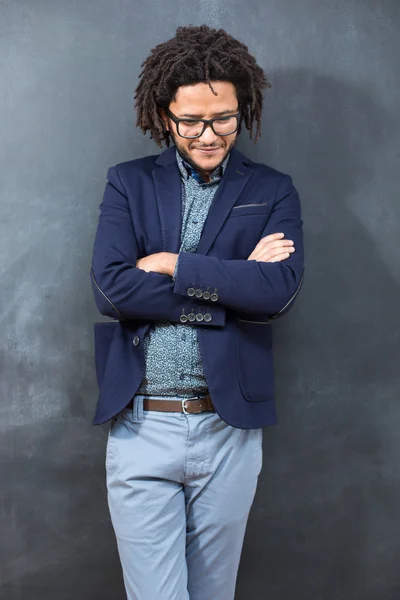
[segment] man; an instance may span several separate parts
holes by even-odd
[[[271,320],[286,312],[299,291],[303,270],[302,222],[298,195],[289,177],[265,165],[251,162],[233,147],[242,126],[260,135],[263,89],[269,86],[265,74],[245,46],[222,30],[200,27],[179,27],[174,38],[157,46],[145,61],[136,92],[137,124],[145,134],[148,130],[157,144],[175,144],[159,155],[129,161],[110,168],[95,239],[91,275],[98,311],[115,319],[95,325],[96,369],[100,392],[94,424],[112,421],[108,438],[106,463],[109,506],[129,600],[233,600],[246,525],[262,465],[262,427],[276,423],[273,387]]]

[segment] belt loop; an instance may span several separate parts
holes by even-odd
[[[136,395],[133,400],[132,417],[132,421],[136,423],[143,422],[144,418],[143,403],[143,395]]]

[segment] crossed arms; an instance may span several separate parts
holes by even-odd
[[[299,286],[303,270],[303,240],[299,198],[289,176],[284,176],[273,208],[260,240],[248,258],[243,260],[232,260],[181,252],[174,280],[173,276],[178,254],[163,252],[139,258],[138,246],[131,218],[127,198],[116,167],[111,167],[108,172],[108,180],[100,210],[99,221],[94,243],[91,273],[94,296],[99,313],[121,320],[128,319],[161,320],[179,323],[182,313],[208,313],[212,318],[208,321],[192,322],[204,326],[224,327],[226,308],[246,313],[274,315],[288,305]],[[200,282],[205,286],[218,289],[218,301],[213,301],[191,297],[188,293],[193,281]]]

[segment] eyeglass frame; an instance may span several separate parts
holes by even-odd
[[[241,112],[240,111],[234,114],[222,116],[218,116],[211,119],[202,119],[184,118],[180,118],[175,115],[167,108],[165,110],[166,115],[175,123],[178,135],[185,139],[195,139],[201,137],[208,126],[210,126],[212,130],[215,135],[224,137],[225,136],[231,135],[239,129],[240,123]],[[203,122],[203,128],[201,133],[195,136],[184,136],[179,133],[179,123],[183,121],[188,122]],[[232,132],[225,134],[217,133],[214,129],[213,122],[222,119],[227,120],[235,116],[237,124],[236,127]]]

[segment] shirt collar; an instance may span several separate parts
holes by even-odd
[[[188,180],[192,176],[198,183],[202,184],[206,184],[202,178],[199,172],[192,166],[185,161],[176,149],[176,158],[181,175],[184,180]],[[207,183],[215,183],[221,179],[225,172],[226,167],[228,163],[230,156],[230,152],[225,158],[223,162],[211,173],[210,182]]]

